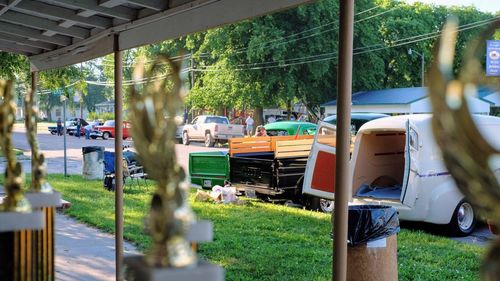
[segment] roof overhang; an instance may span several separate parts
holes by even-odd
[[[250,18],[293,7],[314,0],[116,0],[0,0],[0,50],[29,56],[32,71],[45,70],[73,64],[103,56],[115,51],[114,35],[118,35],[117,50],[124,50],[182,36]]]

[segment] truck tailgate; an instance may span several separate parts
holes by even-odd
[[[215,185],[219,185],[223,186],[225,180],[229,180],[229,156],[227,152],[223,151],[216,151],[212,152],[207,152],[189,153],[189,174],[191,179],[191,183],[199,185],[205,188],[210,188]]]
[[[217,129],[216,136],[217,136],[223,139],[234,137],[242,137],[243,135],[243,126],[241,125],[235,125],[229,124],[231,125],[221,124],[217,124]]]

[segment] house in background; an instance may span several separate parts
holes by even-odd
[[[410,88],[400,88],[357,92],[352,95],[352,107],[351,112],[356,112],[360,113],[364,112],[394,114],[404,114],[431,113],[432,110],[426,87],[414,87]],[[489,115],[491,108],[494,104],[490,101],[480,97],[469,97],[468,102],[469,108],[472,113]],[[322,105],[325,110],[325,116],[336,114],[337,107],[335,99]],[[491,96],[494,98],[497,96]]]
[[[114,100],[110,100],[112,101],[106,101],[101,103],[95,104],[95,110],[97,114],[106,113],[114,113]]]

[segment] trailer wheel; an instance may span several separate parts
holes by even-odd
[[[462,200],[457,206],[455,210],[451,220],[448,226],[449,231],[451,235],[458,236],[466,236],[470,235],[473,231],[475,227],[476,223],[476,219],[474,210],[471,204],[467,200]]]

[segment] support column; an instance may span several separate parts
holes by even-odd
[[[352,89],[352,72],[353,38],[354,0],[340,0],[340,7],[339,50],[337,108],[337,145],[336,150],[337,156],[336,160],[335,199],[335,210],[332,217],[334,228],[334,242],[333,249],[334,253],[333,268],[333,280],[338,281],[342,281],[346,280],[347,274],[347,242],[349,190],[351,183],[349,176],[350,122],[351,101]]]
[[[115,229],[116,273],[116,280],[123,280],[122,276],[123,252],[123,166],[122,161],[123,155],[122,151],[123,147],[122,136],[123,138],[123,118],[122,114],[123,110],[122,78],[122,51],[119,50],[119,36],[115,34],[114,41],[114,78],[115,84],[114,86],[115,92],[114,96],[115,100],[115,109],[114,113],[115,117]]]

